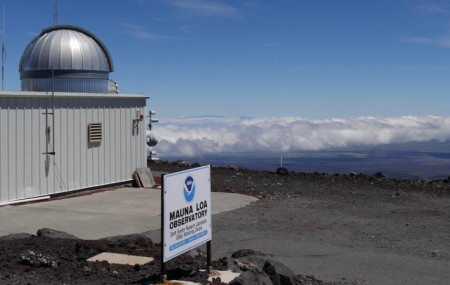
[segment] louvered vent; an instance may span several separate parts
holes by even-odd
[[[88,142],[91,143],[100,143],[102,140],[102,123],[91,123],[89,124],[88,125]]]

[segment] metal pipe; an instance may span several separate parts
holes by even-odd
[[[58,25],[58,0],[56,0],[54,6],[54,24],[55,26]]]
[[[50,136],[49,138],[50,133],[48,123],[48,98],[46,101],[45,118],[45,126],[46,144],[46,149],[45,153],[47,156],[48,158],[49,152],[48,145],[50,140]]]
[[[5,6],[3,6],[3,10],[2,27],[2,45],[1,49],[2,55],[2,90],[4,90],[4,76],[5,70],[4,72],[5,58],[5,41],[4,37],[5,31]]]
[[[52,141],[53,149],[52,154],[55,155],[55,114],[54,97],[54,69],[52,66]]]

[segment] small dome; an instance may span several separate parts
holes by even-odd
[[[95,35],[84,29],[78,27],[65,25],[58,25],[43,30],[40,35],[34,38],[26,48],[22,56],[20,63],[19,70],[22,83],[22,90],[27,91],[50,91],[54,87],[54,91],[69,92],[108,92],[108,87],[109,73],[113,71],[113,63],[109,52],[104,44]]]

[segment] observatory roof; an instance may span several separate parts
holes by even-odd
[[[32,40],[23,53],[20,63],[19,72],[54,70],[61,70],[105,72],[112,72],[114,68],[110,53],[100,39],[90,32],[84,29],[75,26],[65,25],[57,25],[45,29],[36,37]]]

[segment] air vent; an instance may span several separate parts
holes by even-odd
[[[102,140],[102,123],[91,123],[89,124],[88,125],[88,142],[91,143],[100,143]]]

